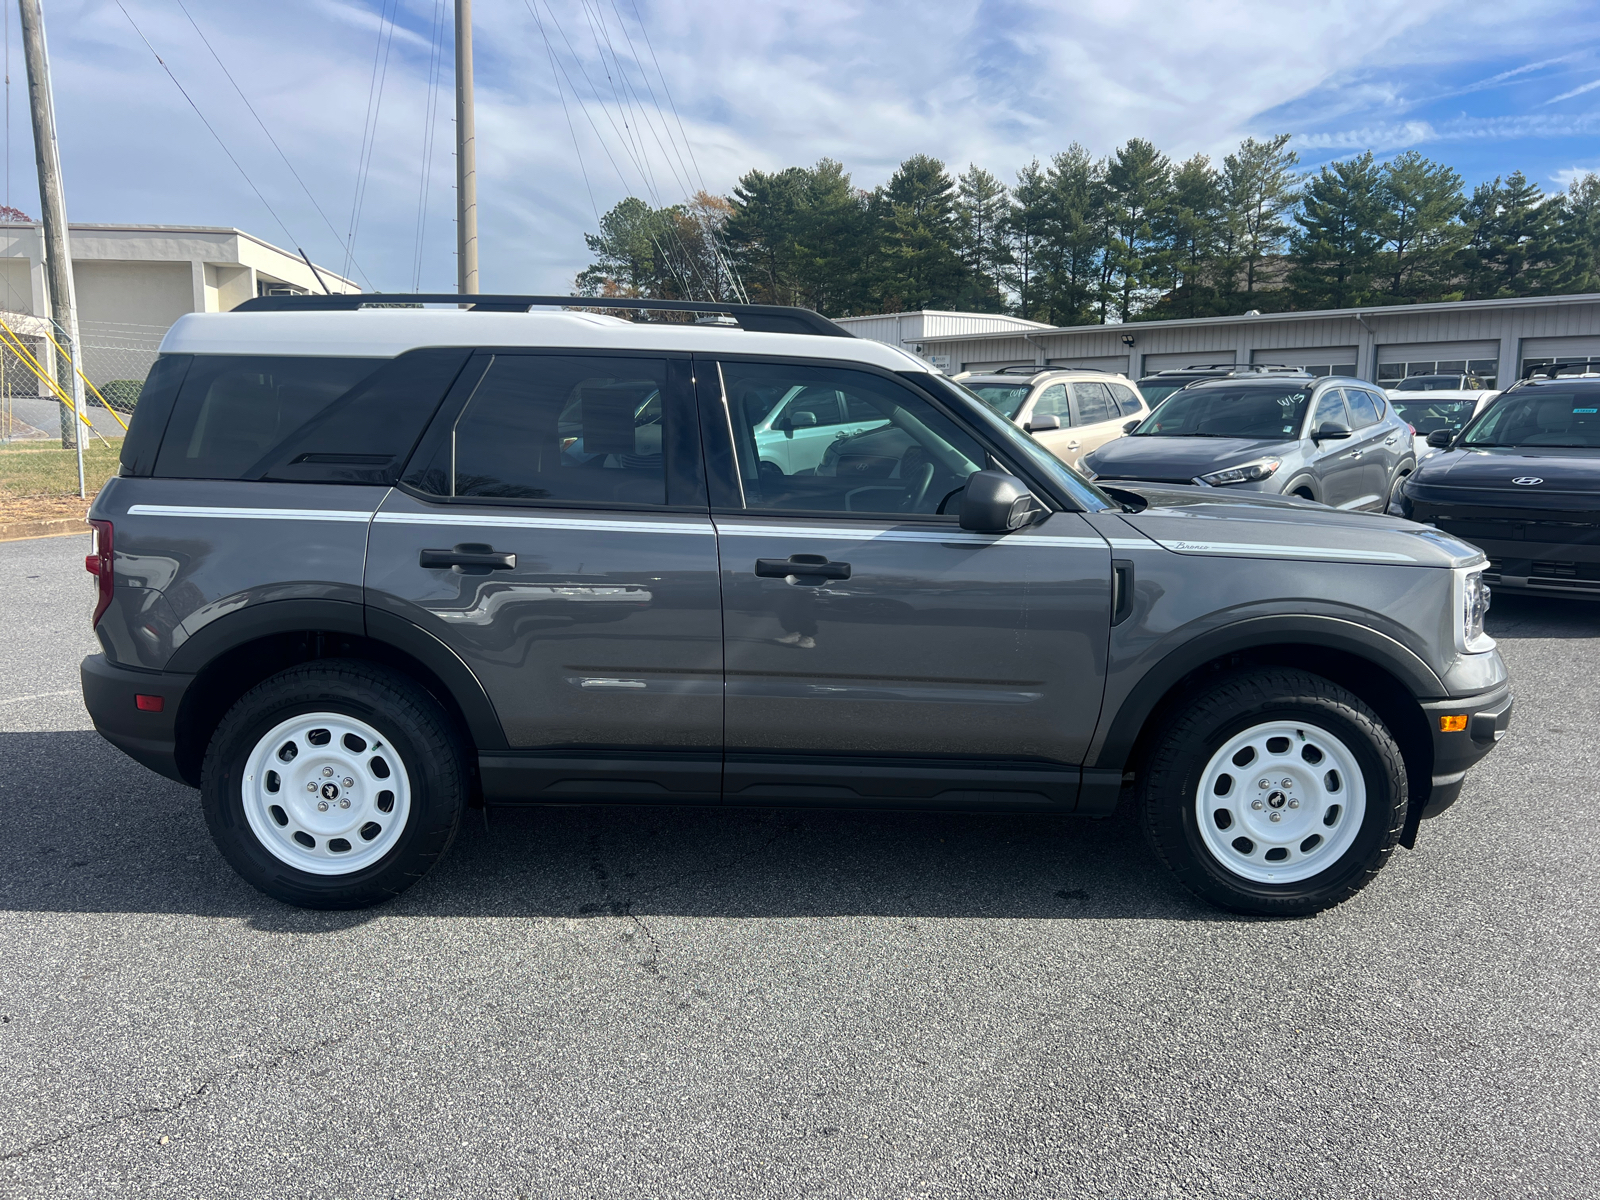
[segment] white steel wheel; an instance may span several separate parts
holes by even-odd
[[[1306,880],[1333,866],[1350,848],[1360,832],[1367,807],[1367,786],[1356,756],[1340,738],[1308,722],[1279,720],[1257,724],[1229,738],[1210,758],[1200,778],[1195,799],[1197,828],[1206,850],[1223,869],[1243,879],[1262,884],[1291,884]]]
[[[247,759],[241,782],[243,807],[249,826],[264,849],[281,862],[307,873],[328,876],[357,872],[383,859],[395,846],[411,814],[411,785],[402,758],[382,734],[365,722],[337,712],[300,714],[280,723],[259,739]]]

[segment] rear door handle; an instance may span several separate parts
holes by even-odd
[[[784,579],[789,578],[813,580],[833,579],[842,580],[851,578],[851,565],[843,562],[831,562],[821,555],[795,554],[786,559],[757,559],[755,565],[755,574],[759,577]]]
[[[422,549],[419,556],[419,565],[426,569],[476,568],[480,571],[503,569],[508,570],[515,569],[517,561],[515,553],[497,551],[485,544],[468,543],[458,545],[450,549]]]

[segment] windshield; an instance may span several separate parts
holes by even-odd
[[[1174,392],[1180,390],[1186,382],[1140,382],[1137,386],[1149,406],[1153,408]]]
[[[1016,418],[1031,389],[1031,383],[989,383],[976,381],[964,384],[965,388],[980,399],[992,410],[1009,419]]]
[[[1395,384],[1391,390],[1405,392],[1415,391],[1420,392],[1450,390],[1467,390],[1470,382],[1465,377],[1454,375],[1426,375],[1407,378]]]
[[[1532,388],[1504,395],[1467,429],[1460,444],[1471,447],[1490,446],[1600,448],[1600,388],[1562,389]]]
[[[1133,436],[1176,436],[1234,438],[1277,441],[1297,437],[1311,394],[1306,386],[1237,385],[1192,387],[1172,395],[1133,432]]]
[[[1407,400],[1395,399],[1390,402],[1402,419],[1412,426],[1416,433],[1423,436],[1440,429],[1447,429],[1453,432],[1462,428],[1472,415],[1477,400],[1429,400],[1417,399]]]

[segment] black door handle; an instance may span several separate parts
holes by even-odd
[[[831,562],[821,555],[796,554],[787,559],[757,559],[754,572],[758,577],[769,578],[806,577],[818,579],[849,579],[851,575],[851,564],[840,562]]]
[[[486,544],[469,543],[457,545],[450,549],[422,549],[419,556],[419,565],[425,569],[460,569],[464,573],[486,573],[491,570],[502,569],[515,569],[517,560],[515,553],[496,551]]]

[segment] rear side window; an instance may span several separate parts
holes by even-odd
[[[1116,383],[1106,385],[1111,389],[1123,417],[1139,415],[1141,408],[1140,400],[1131,387]]]
[[[1352,428],[1358,429],[1380,421],[1380,413],[1371,394],[1361,389],[1347,388],[1345,393],[1352,420]]]
[[[460,413],[423,463],[409,472],[404,482],[429,495],[460,499],[531,500],[593,504],[664,504],[666,487],[663,434],[663,398],[668,364],[658,359],[533,355],[496,355]]]
[[[161,477],[240,479],[273,448],[390,360],[381,358],[350,358],[266,356],[203,356],[195,356],[179,391],[153,473]]]

